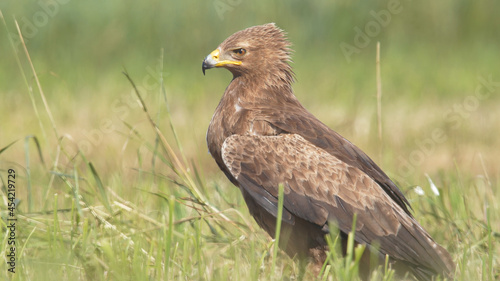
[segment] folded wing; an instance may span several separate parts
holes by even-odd
[[[357,214],[355,241],[369,245],[377,241],[380,254],[385,255],[414,267],[419,270],[430,270],[440,274],[447,267],[442,258],[443,249],[432,240],[425,230],[370,177],[358,168],[348,164],[296,134],[283,134],[278,136],[234,135],[226,139],[222,147],[222,156],[224,163],[241,188],[250,194],[257,204],[276,218],[278,190],[280,184],[284,185],[284,214],[283,219],[286,223],[293,224],[295,216],[322,227],[328,233],[328,222],[334,222],[341,231],[348,234],[351,230],[353,215]]]

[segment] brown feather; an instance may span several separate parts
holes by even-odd
[[[250,211],[259,225],[274,236],[277,211],[278,185],[283,184],[285,188],[284,202],[283,229],[280,247],[292,256],[309,257],[319,264],[325,262],[327,247],[324,235],[329,232],[329,223],[334,223],[344,236],[351,231],[353,216],[357,213],[356,242],[367,246],[383,258],[387,253],[396,269],[402,274],[411,270],[419,280],[429,280],[436,274],[452,277],[455,266],[448,252],[436,243],[411,215],[409,203],[394,183],[364,152],[322,123],[304,108],[293,94],[291,86],[294,76],[290,66],[290,45],[283,32],[272,23],[239,31],[228,38],[218,47],[221,59],[238,62],[222,66],[233,72],[233,79],[227,88],[212,118],[207,134],[207,143],[211,154],[220,168],[233,183],[240,188]],[[244,56],[235,58],[231,51],[243,47],[246,52]],[[372,248],[374,244],[380,245],[378,249]]]

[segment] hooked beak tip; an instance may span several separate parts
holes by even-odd
[[[206,62],[206,60],[203,60],[202,67],[202,71],[204,76],[205,74],[205,70],[210,68]]]

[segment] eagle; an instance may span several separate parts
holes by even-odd
[[[374,267],[370,262],[370,255],[376,254],[382,263],[387,255],[397,274],[403,276],[409,271],[419,280],[430,280],[439,275],[445,278],[452,278],[455,265],[449,253],[434,241],[412,215],[409,202],[391,179],[360,149],[324,124],[303,107],[294,94],[292,88],[295,76],[290,65],[292,51],[285,32],[272,23],[245,28],[231,35],[203,60],[202,69],[225,68],[231,72],[233,76],[220,101],[210,122],[206,137],[209,151],[218,166],[232,183],[239,188],[251,214],[257,222],[272,238],[275,234],[278,211],[279,186],[283,186],[282,228],[279,246],[291,257],[295,256],[320,268],[327,258],[328,247],[326,238],[333,226],[339,230],[343,255],[347,250],[347,239],[356,216],[354,242],[366,246],[364,255],[361,259],[360,276],[366,280]]]

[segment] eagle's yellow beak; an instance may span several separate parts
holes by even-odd
[[[216,49],[207,56],[204,60],[202,64],[202,68],[203,74],[205,74],[205,70],[208,69],[215,67],[221,67],[227,65],[241,65],[242,61],[224,60],[220,61],[220,53],[219,49]]]

